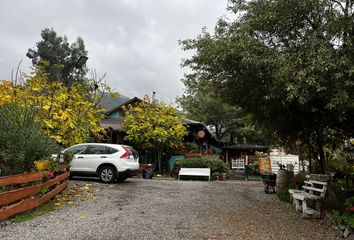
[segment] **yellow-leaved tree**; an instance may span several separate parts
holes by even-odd
[[[124,109],[125,113],[124,128],[127,135],[125,139],[134,143],[143,148],[147,149],[156,150],[158,154],[157,160],[158,162],[159,170],[161,173],[161,156],[163,148],[176,148],[180,146],[186,133],[186,129],[183,124],[181,119],[177,114],[177,110],[172,106],[167,105],[163,103],[145,96],[142,102],[133,105],[129,105]]]
[[[34,109],[37,113],[37,117],[43,130],[60,144],[68,146],[75,144],[84,142],[95,136],[99,136],[103,130],[100,126],[100,122],[104,116],[104,112],[98,105],[102,91],[107,90],[107,86],[98,86],[96,82],[89,80],[85,82],[75,83],[69,87],[58,81],[49,82],[45,73],[40,69],[34,69],[34,74],[27,77],[25,81],[21,84],[15,84],[12,82],[4,80],[0,81],[0,106],[12,102],[16,102],[22,106]]]

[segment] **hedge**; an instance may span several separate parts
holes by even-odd
[[[204,156],[200,158],[189,158],[181,160],[177,160],[175,164],[176,167],[189,168],[211,168],[211,176],[214,181],[218,177],[220,173],[229,171],[229,165],[224,162],[217,156]]]

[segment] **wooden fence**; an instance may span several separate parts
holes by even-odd
[[[70,174],[69,172],[63,173],[48,181],[42,182],[44,176],[42,172],[35,172],[33,173],[21,174],[3,177],[0,177],[0,187],[5,187],[10,185],[19,184],[27,184],[30,186],[21,187],[10,191],[0,192],[0,220],[2,220],[19,213],[27,211],[37,207],[44,203],[48,202],[52,198],[66,188],[68,184],[68,178]],[[41,194],[43,189],[47,189],[51,191]]]

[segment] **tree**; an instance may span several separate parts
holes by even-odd
[[[36,113],[36,118],[44,132],[58,143],[69,146],[75,144],[85,142],[94,136],[99,137],[103,130],[100,126],[100,122],[104,117],[104,113],[103,109],[99,108],[98,103],[104,91],[108,89],[104,84],[98,85],[99,81],[92,80],[81,83],[73,83],[69,89],[63,82],[52,82],[48,81],[47,76],[41,69],[35,69],[34,75],[30,76],[22,83],[16,85],[15,81],[0,81],[0,106],[12,103],[16,103],[25,108],[33,109]]]
[[[29,49],[26,56],[30,58],[34,67],[41,67],[48,75],[48,79],[50,82],[59,81],[68,86],[76,82],[83,82],[88,69],[84,66],[77,66],[80,56],[87,56],[87,52],[85,48],[84,42],[79,36],[75,43],[69,44],[66,36],[62,37],[57,35],[57,33],[52,29],[45,28],[41,32],[42,40],[36,43],[37,49]]]
[[[163,148],[176,148],[180,146],[186,133],[186,129],[183,124],[181,119],[177,114],[177,110],[173,107],[165,104],[154,99],[150,99],[149,97],[145,96],[143,101],[135,105],[130,105],[125,108],[125,113],[124,128],[127,134],[126,139],[146,149],[156,150],[158,154],[157,160],[160,173],[162,169],[161,162],[161,156]]]
[[[206,84],[215,92],[219,92],[222,99],[232,104],[240,106],[260,124],[271,131],[281,144],[294,147],[297,140],[319,163],[321,172],[325,172],[325,159],[324,148],[334,148],[354,134],[354,100],[351,96],[354,91],[354,59],[353,50],[354,42],[353,1],[335,0],[272,1],[254,0],[249,1],[239,0],[231,0],[229,8],[236,16],[234,21],[218,20],[213,36],[205,31],[195,39],[186,40],[181,42],[183,50],[194,50],[195,54],[191,58],[184,61],[183,65],[191,68],[192,73],[186,75],[185,81],[192,85]]]

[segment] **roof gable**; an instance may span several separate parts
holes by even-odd
[[[128,100],[124,102],[119,105],[115,105],[117,106],[115,107],[110,110],[105,112],[106,115],[108,115],[115,111],[119,110],[120,109],[124,106],[128,106],[127,105],[143,101],[144,100],[139,99],[141,98],[135,97],[133,98]]]
[[[121,105],[126,102],[130,100],[131,99],[123,95],[118,95],[117,97],[113,98],[111,97],[110,93],[104,93],[99,103],[99,106],[105,109],[105,113],[109,112],[116,108],[116,107]]]

